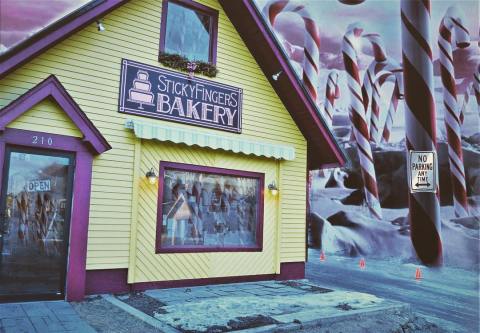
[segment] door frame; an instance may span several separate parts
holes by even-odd
[[[5,174],[7,146],[14,146],[21,148],[39,150],[43,149],[60,152],[74,154],[74,176],[72,190],[72,196],[70,213],[69,250],[67,256],[67,262],[65,296],[66,300],[71,301],[77,301],[84,298],[85,290],[86,262],[91,182],[93,153],[81,138],[48,133],[7,128],[2,132],[0,132],[0,175]],[[0,193],[2,193],[4,184],[0,181]],[[38,140],[43,137],[45,140]]]
[[[60,283],[59,288],[60,294],[48,293],[41,293],[6,295],[0,295],[0,301],[36,300],[55,299],[64,299],[65,297],[67,269],[68,265],[69,242],[70,236],[70,225],[73,194],[73,184],[75,165],[75,157],[74,153],[49,149],[27,147],[7,144],[5,148],[3,174],[0,195],[0,215],[5,211],[6,197],[8,193],[8,174],[10,169],[11,153],[16,152],[48,156],[68,158],[69,162],[66,181],[66,200],[65,221],[66,231],[64,237],[64,252],[65,256],[62,260],[60,275]],[[0,242],[0,252],[3,246],[3,238]],[[0,226],[6,221],[0,221]]]
[[[73,190],[73,198],[71,211],[70,236],[66,282],[66,300],[71,301],[79,301],[83,299],[85,294],[86,264],[87,243],[91,185],[92,163],[94,156],[99,155],[112,148],[108,142],[97,128],[89,119],[58,79],[52,74],[0,110],[0,176],[3,172],[6,144],[28,147],[39,147],[43,146],[60,151],[75,153],[75,164]],[[36,131],[30,131],[8,128],[9,124],[36,105],[47,98],[53,99],[82,134],[82,138],[52,134]],[[52,142],[38,139],[42,137],[52,137]],[[38,141],[31,140],[36,136]],[[48,117],[44,120],[48,122]]]

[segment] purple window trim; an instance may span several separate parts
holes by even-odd
[[[265,175],[260,173],[236,170],[203,166],[165,161],[160,161],[158,189],[157,217],[155,253],[190,253],[213,252],[263,252],[263,236],[264,214],[264,207]],[[259,179],[259,196],[257,208],[257,212],[258,220],[256,234],[256,246],[252,247],[208,247],[186,246],[170,248],[161,247],[161,243],[163,215],[163,198],[164,178],[165,170],[176,170],[194,172],[200,172],[241,177]]]
[[[75,164],[72,203],[72,211],[70,225],[70,230],[68,260],[66,283],[66,299],[69,301],[78,301],[84,299],[85,291],[86,260],[91,183],[93,155],[85,145],[82,139],[66,136],[40,132],[7,128],[2,132],[0,132],[0,174],[3,175],[5,160],[5,149],[7,145],[27,147],[45,151],[50,150],[75,153]],[[40,145],[32,143],[32,136],[47,136],[53,138],[52,145]],[[0,182],[0,193],[2,190]]]
[[[6,60],[0,63],[0,79],[2,78],[19,66],[33,58],[48,48],[60,42],[72,34],[79,30],[123,4],[130,0],[104,0],[106,1],[94,7],[90,10],[68,22],[57,29],[49,33],[42,38],[33,40],[27,43],[26,47],[20,50],[19,50]]]
[[[89,119],[76,103],[59,81],[54,75],[51,75],[43,81],[22,95],[0,110],[0,132],[5,130],[6,126],[24,113],[29,111],[33,106],[49,97],[53,98],[83,134],[83,140],[89,144],[96,154],[100,154],[112,148],[107,141]]]
[[[182,6],[202,13],[211,17],[210,37],[209,56],[209,62],[214,65],[216,65],[217,55],[218,29],[218,20],[219,12],[214,9],[191,0],[163,0],[162,5],[162,12],[161,17],[160,30],[159,51],[162,52],[165,50],[165,46],[166,26],[168,11],[168,3],[171,2]]]

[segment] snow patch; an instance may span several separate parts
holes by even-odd
[[[380,305],[385,301],[373,295],[355,292],[341,291],[333,291],[328,293],[316,294],[303,294],[283,296],[271,296],[263,298],[256,296],[223,297],[200,300],[194,303],[182,303],[170,305],[162,308],[168,313],[155,316],[160,320],[183,330],[207,331],[210,326],[228,326],[229,321],[239,317],[262,316],[279,316],[304,311],[318,310],[320,315],[328,315],[345,312],[342,308],[342,304],[347,304],[353,309],[363,309]]]

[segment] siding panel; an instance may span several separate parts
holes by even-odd
[[[192,149],[185,146],[142,141],[142,156],[138,174],[143,175],[151,166],[158,167],[158,161],[167,159],[202,165],[222,166],[237,169],[244,168],[267,173],[266,185],[275,178],[280,187],[279,212],[273,199],[268,199],[265,208],[265,253],[238,254],[155,255],[153,251],[156,211],[156,190],[148,189],[141,180],[138,201],[137,255],[134,276],[136,281],[159,280],[199,277],[270,273],[278,271],[279,262],[304,260],[306,152],[305,140],[221,7],[215,0],[203,0],[198,1],[219,10],[219,19],[217,59],[218,76],[211,80],[240,87],[244,90],[243,111],[243,130],[241,136],[247,139],[275,142],[293,146],[296,151],[296,161],[282,162],[229,153],[215,152],[205,149]],[[0,109],[52,74],[56,75],[74,99],[111,144],[114,149],[94,158],[87,263],[87,269],[104,269],[127,268],[129,264],[131,216],[132,212],[135,139],[131,131],[124,128],[126,118],[137,118],[117,113],[121,59],[125,58],[156,66],[162,66],[157,62],[161,12],[161,1],[133,0],[103,17],[106,31],[99,33],[94,22],[19,68],[0,81]],[[46,132],[80,137],[80,133],[52,101],[43,101],[9,126],[18,128],[41,130]],[[194,127],[182,124],[167,123],[172,126],[189,129]],[[275,225],[277,218],[284,219],[285,227]],[[277,231],[281,241],[279,250],[276,243]],[[237,133],[218,133],[222,135],[237,137]],[[159,120],[150,119],[151,123],[163,123]],[[194,128],[201,132],[206,129]]]

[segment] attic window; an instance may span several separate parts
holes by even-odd
[[[170,54],[176,54],[184,56],[192,61],[198,61],[209,62],[215,65],[216,61],[217,29],[218,27],[218,11],[190,0],[164,0],[162,7],[161,27],[160,38],[160,51]]]

